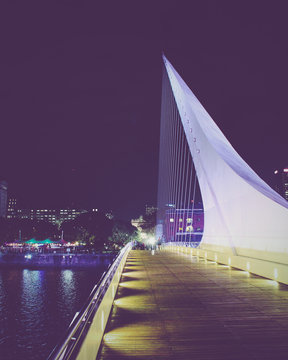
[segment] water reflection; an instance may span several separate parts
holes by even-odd
[[[65,306],[70,309],[73,308],[73,305],[75,301],[75,292],[76,294],[74,274],[72,270],[62,270],[61,274],[60,283],[59,293],[61,294],[61,298],[60,301],[63,307],[64,306]]]
[[[62,270],[50,269],[44,270],[0,269],[0,359],[11,360],[37,360],[46,359],[50,352],[62,336],[76,313],[82,306],[96,282],[98,281],[104,270],[103,266],[97,269],[83,270]]]
[[[23,270],[22,293],[23,305],[26,306],[28,311],[35,306],[35,303],[40,303],[41,299],[41,287],[42,283],[40,274],[41,272],[42,271],[30,270],[24,269],[26,270]]]
[[[44,298],[45,292],[43,288],[43,271],[35,270],[29,270],[25,269],[22,273],[23,274],[22,287],[22,302],[20,320],[21,318],[21,327],[25,329],[26,336],[25,337],[25,342],[21,334],[17,337],[17,341],[20,347],[31,349],[33,348],[34,337],[36,332],[41,332],[45,330],[43,326],[45,317]],[[43,342],[38,343],[38,346],[43,347],[47,344],[44,340]]]

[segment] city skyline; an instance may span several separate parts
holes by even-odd
[[[210,10],[207,14],[206,4],[192,4],[181,7],[171,1],[142,4],[125,3],[114,5],[113,10],[107,5],[95,6],[71,2],[59,3],[58,7],[35,3],[32,12],[18,0],[16,8],[11,4],[2,5],[5,18],[1,21],[3,46],[0,94],[2,127],[0,147],[0,179],[6,179],[12,192],[31,208],[64,207],[73,202],[78,207],[91,207],[97,202],[97,206],[114,209],[116,215],[128,219],[138,217],[146,203],[156,204],[161,93],[162,50],[173,63],[238,152],[251,167],[273,188],[274,170],[287,166],[286,98],[287,62],[285,6],[279,3],[277,7],[264,2],[234,4],[224,1],[209,4]]]
[[[287,357],[288,302],[288,181],[287,122],[288,2],[265,0],[208,0],[202,1],[150,0],[96,1],[62,0],[47,2],[15,0],[0,3],[0,286],[0,356],[7,360],[44,359],[113,359],[230,359],[281,359]]]

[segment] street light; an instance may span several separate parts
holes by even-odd
[[[151,245],[152,255],[154,255],[154,246],[156,242],[156,241],[155,237],[150,237],[148,240],[148,244]]]
[[[151,237],[148,239],[148,243],[153,246],[154,245],[156,241],[155,242],[155,237]]]

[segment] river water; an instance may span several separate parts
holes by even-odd
[[[79,311],[105,269],[103,265],[93,269],[83,270],[68,270],[54,269],[36,270],[4,268],[0,270],[0,360],[44,360],[62,337],[77,311]]]

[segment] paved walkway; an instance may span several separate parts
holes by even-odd
[[[150,251],[130,251],[121,280],[110,318],[97,360],[119,359],[166,359],[229,360],[248,359],[275,360],[288,359],[288,286],[278,284],[272,281],[208,261],[201,260],[185,254],[159,251],[152,255]]]

